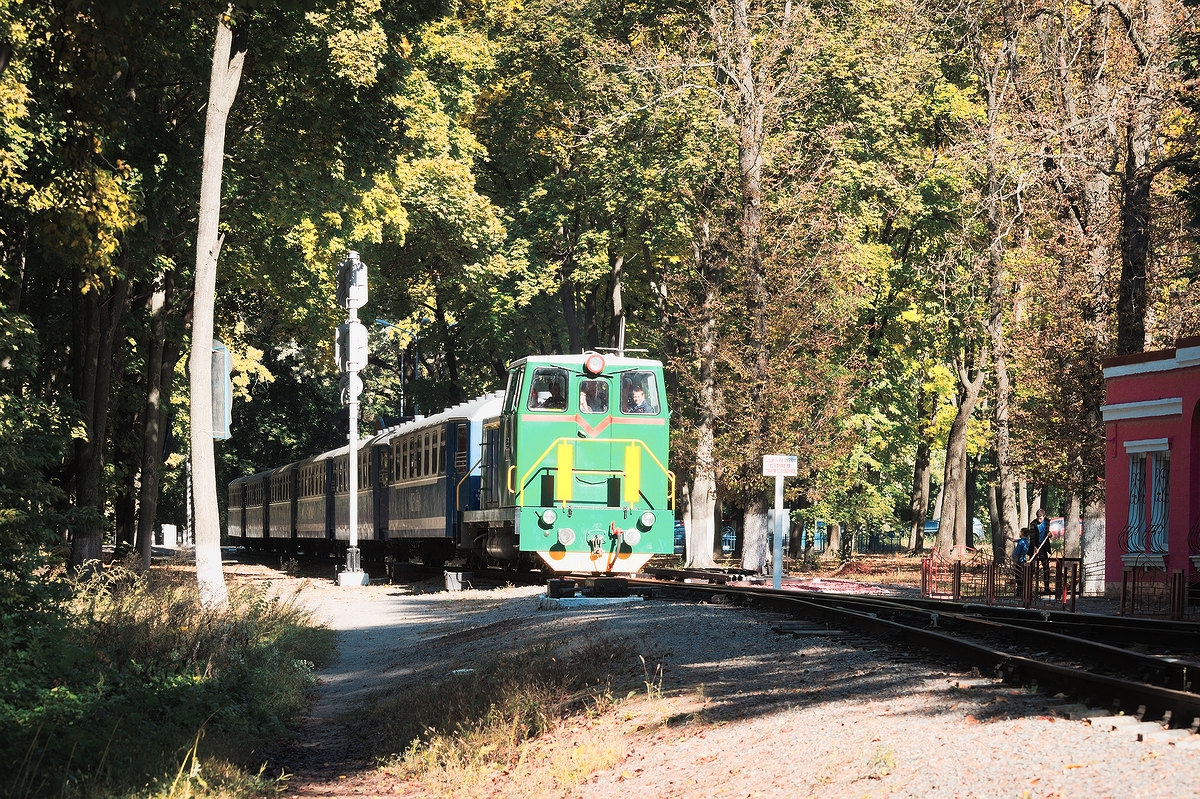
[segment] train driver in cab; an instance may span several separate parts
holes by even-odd
[[[566,401],[561,382],[557,380],[551,380],[548,385],[549,394],[541,403],[539,407],[552,410],[562,410],[566,408]]]

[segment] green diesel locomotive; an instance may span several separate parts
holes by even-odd
[[[508,560],[522,553],[536,553],[547,568],[555,572],[625,573],[638,571],[653,555],[673,552],[675,475],[668,470],[669,412],[665,399],[661,362],[589,353],[583,355],[531,357],[512,363],[500,416],[484,423],[481,489],[477,506],[463,511],[463,524],[469,535],[483,536],[490,556]]]

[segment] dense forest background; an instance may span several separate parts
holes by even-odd
[[[926,517],[939,517],[938,547],[976,546],[973,517],[1000,556],[1037,503],[1068,519],[1067,552],[1095,560],[1103,500],[1103,359],[1166,346],[1200,331],[1196,125],[1200,47],[1195,9],[1177,0],[889,0],[648,2],[511,0],[209,2],[205,0],[0,0],[0,556],[18,584],[29,577],[28,558],[57,541],[61,559],[79,566],[108,540],[142,547],[161,523],[185,524],[188,379],[202,151],[217,19],[231,27],[244,67],[225,142],[214,335],[234,354],[233,437],[216,444],[218,482],[344,444],[347,424],[333,354],[336,265],[354,249],[370,267],[371,364],[363,373],[365,422],[439,408],[498,387],[507,361],[525,355],[615,346],[619,337],[669,364],[674,469],[680,475],[692,563],[708,562],[721,521],[736,516],[748,568],[766,559],[764,453],[798,454],[802,470],[788,494],[800,517],[838,523],[842,535],[888,534],[919,550]]]

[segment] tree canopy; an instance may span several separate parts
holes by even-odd
[[[401,415],[400,397],[426,411],[494,388],[512,357],[617,345],[645,349],[669,363],[675,468],[690,504],[689,560],[708,561],[723,514],[746,530],[746,562],[757,569],[765,556],[763,453],[799,454],[803,473],[788,486],[793,508],[857,531],[915,531],[928,514],[959,519],[943,543],[970,544],[971,517],[986,517],[996,547],[1012,537],[1023,484],[1060,505],[1102,498],[1102,360],[1200,332],[1197,271],[1196,16],[1190,4],[899,0],[842,3],[711,0],[680,5],[560,4],[536,0],[385,3],[369,0],[173,4],[0,0],[0,476],[0,532],[29,554],[56,540],[71,544],[78,567],[106,540],[144,546],[159,523],[182,522],[189,396],[183,360],[191,345],[201,158],[214,24],[226,10],[248,41],[242,84],[230,111],[223,166],[213,332],[235,355],[234,438],[217,446],[216,483],[339,444],[345,427],[333,361],[336,264],[353,248],[371,269],[372,352],[363,404],[371,416]]]

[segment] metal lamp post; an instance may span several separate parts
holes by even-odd
[[[367,271],[356,251],[350,251],[344,261],[339,265],[337,295],[338,303],[349,312],[347,321],[337,327],[336,354],[339,366],[347,375],[343,380],[344,400],[348,406],[349,427],[348,478],[348,506],[349,538],[346,567],[338,576],[339,584],[345,586],[361,586],[369,584],[369,578],[361,567],[360,551],[358,547],[358,410],[362,384],[357,372],[367,365],[368,341],[367,330],[358,320],[357,311],[367,300]]]
[[[405,382],[405,356],[406,348],[402,346],[400,336],[396,335],[397,360],[399,383],[399,407],[398,416],[401,422],[406,421]],[[375,324],[391,328],[399,332],[404,332],[400,326],[380,318],[375,318]]]
[[[400,388],[399,395],[399,414],[402,421],[419,416],[419,408],[415,392],[411,393],[414,409],[412,417],[408,417],[405,390],[406,352],[408,347],[401,347],[397,337],[397,354],[399,369]],[[431,320],[422,316],[418,321],[415,332],[411,333],[414,350],[414,377],[412,381],[415,387],[419,375],[421,330]],[[407,332],[400,326],[380,318],[376,318],[375,323],[383,326],[392,328],[402,333]]]

